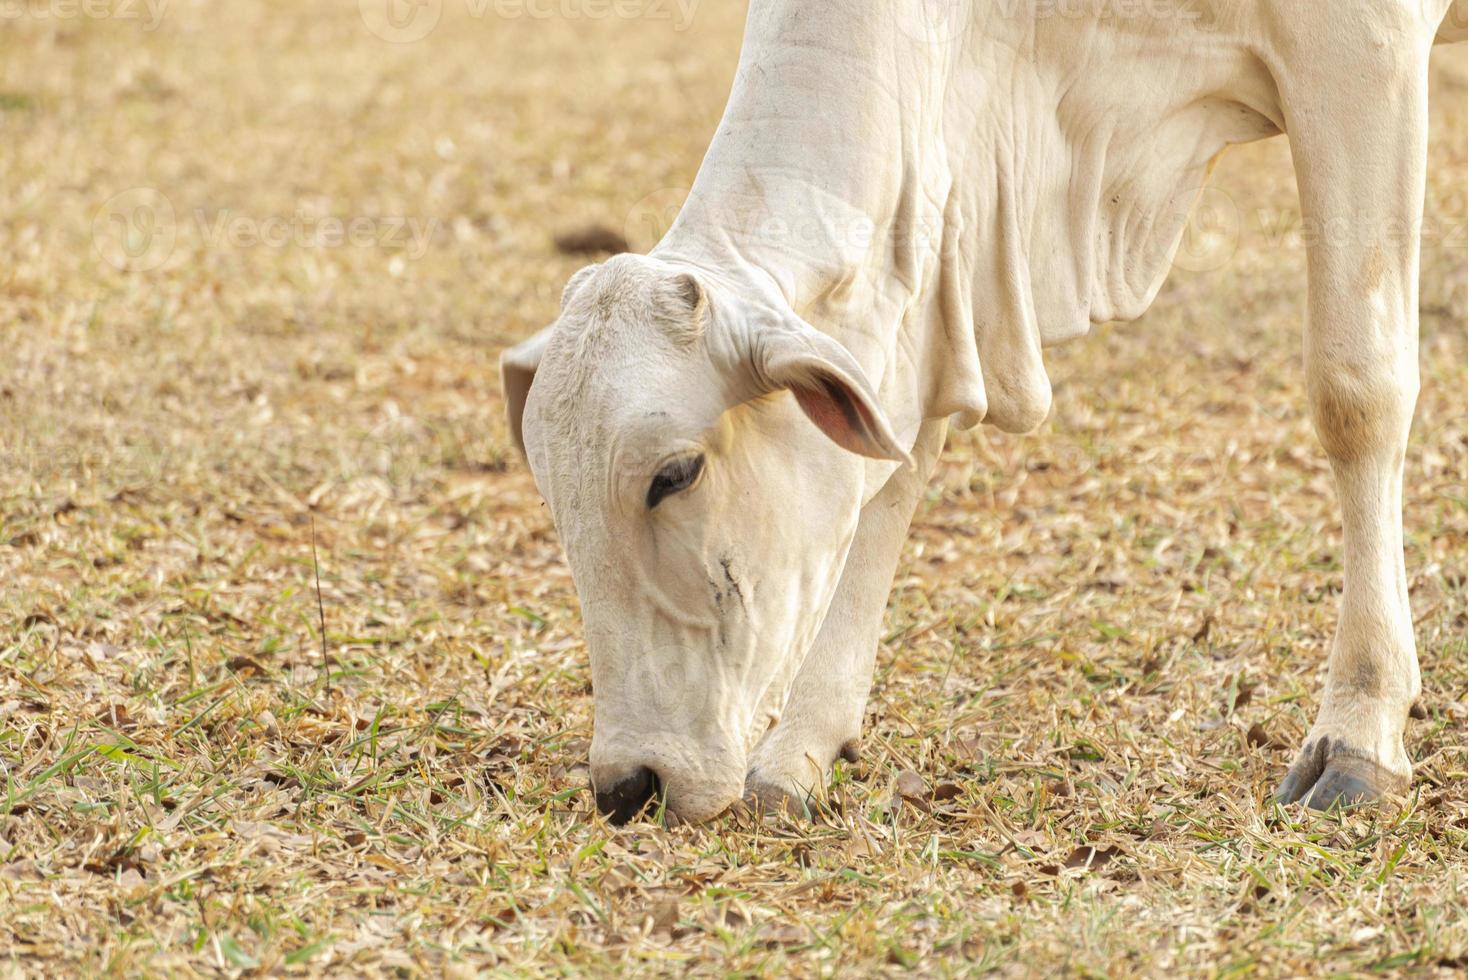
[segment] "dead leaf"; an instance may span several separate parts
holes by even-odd
[[[958,737],[952,744],[952,750],[957,757],[965,759],[980,759],[983,754],[981,737],[975,733]]]
[[[962,785],[948,780],[937,785],[934,789],[932,795],[934,800],[941,801],[949,801],[962,795],[963,791]]]
[[[121,730],[135,728],[136,724],[130,715],[125,705],[119,704],[114,704],[103,708],[96,716],[96,720],[106,726]]]
[[[365,856],[364,861],[399,875],[406,876],[410,874],[410,869],[401,863],[379,854],[370,853]]]
[[[299,779],[293,775],[275,770],[271,770],[264,773],[261,778],[265,781],[281,788],[295,788],[301,785]]]
[[[1248,682],[1244,675],[1240,674],[1227,676],[1223,683],[1225,696],[1224,715],[1229,715],[1248,704],[1252,699],[1254,691],[1258,685]]]
[[[1262,724],[1255,722],[1249,728],[1246,734],[1246,738],[1248,745],[1269,750],[1281,750],[1287,747],[1284,744],[1269,734]]]
[[[484,920],[484,928],[491,931],[498,931],[514,924],[520,917],[519,910],[513,905],[507,904],[489,913]]]
[[[0,866],[0,878],[18,881],[39,881],[45,877],[35,860],[26,859],[8,863]]]
[[[881,846],[864,827],[859,824],[852,836],[849,846],[849,851],[853,856],[877,858],[881,856],[882,852]]]
[[[1083,869],[1091,871],[1098,870],[1110,861],[1121,852],[1119,847],[1098,848],[1090,844],[1077,847],[1066,860],[1065,865],[1066,869]]]
[[[1158,840],[1166,838],[1170,833],[1170,828],[1162,819],[1157,818],[1145,829],[1139,829],[1132,832],[1135,837],[1145,840]]]
[[[913,799],[924,799],[928,794],[926,782],[920,774],[911,770],[902,770],[897,775],[895,781],[895,787],[898,794],[904,798]]]
[[[678,901],[674,898],[667,898],[655,903],[651,915],[652,927],[655,932],[664,932],[670,934],[675,930],[680,919],[680,913]]]
[[[252,658],[245,656],[236,656],[226,663],[227,669],[236,674],[247,676],[266,673],[266,668]]]
[[[931,813],[931,805],[928,799],[929,793],[926,783],[921,775],[911,770],[903,770],[894,778],[893,803],[901,801],[924,813]]]
[[[806,942],[808,937],[806,930],[799,926],[787,923],[778,924],[766,923],[759,928],[759,939],[767,946],[774,947],[798,945]]]
[[[104,859],[83,864],[83,870],[102,876],[110,876],[119,871],[125,874],[130,873],[141,884],[142,876],[142,866],[136,851],[127,847],[115,851]]]

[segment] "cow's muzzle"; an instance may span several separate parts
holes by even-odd
[[[621,825],[631,821],[662,795],[662,781],[652,769],[640,765],[632,773],[604,786],[599,784],[594,787],[597,808],[604,815],[608,816],[614,824]]]

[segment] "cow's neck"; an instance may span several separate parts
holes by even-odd
[[[749,288],[775,288],[802,317],[844,343],[877,383],[898,428],[914,436],[922,413],[909,393],[916,383],[892,357],[905,320],[910,319],[941,242],[947,168],[942,159],[920,160],[913,121],[900,115],[923,112],[923,104],[942,104],[942,63],[892,67],[892,41],[880,39],[877,20],[853,17],[842,32],[831,32],[809,5],[780,1],[754,4],[730,103],[679,219],[656,251],[663,257],[683,259],[746,282]],[[933,90],[922,98],[897,98],[891,87],[899,73],[906,88],[918,83]]]
[[[1042,17],[1023,4],[954,4],[973,15],[943,44],[914,39],[912,21],[949,8],[919,0],[753,0],[738,74],[728,108],[684,210],[658,252],[748,280],[751,289],[773,282],[798,313],[845,344],[873,377],[897,432],[914,437],[922,419],[954,415],[969,425],[984,420],[1010,432],[1031,429],[1047,414],[1051,395],[1040,346],[1084,334],[1092,322],[1133,319],[1145,311],[1165,278],[1193,200],[1213,160],[1226,145],[1274,134],[1282,117],[1272,83],[1249,39],[1265,36],[1252,6],[1217,0],[1189,0],[1185,18]],[[1138,86],[1137,78],[1166,79],[1166,84]]]

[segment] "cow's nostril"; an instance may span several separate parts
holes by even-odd
[[[661,792],[661,782],[656,773],[648,767],[639,767],[632,775],[606,788],[597,787],[595,794],[598,810],[619,825],[627,823],[639,814],[651,802],[658,798]]]

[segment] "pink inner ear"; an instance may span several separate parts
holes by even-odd
[[[825,379],[817,379],[815,387],[796,386],[792,391],[805,414],[835,443],[848,451],[861,455],[870,455],[872,450],[869,424],[865,419],[859,402],[850,396],[840,385]]]

